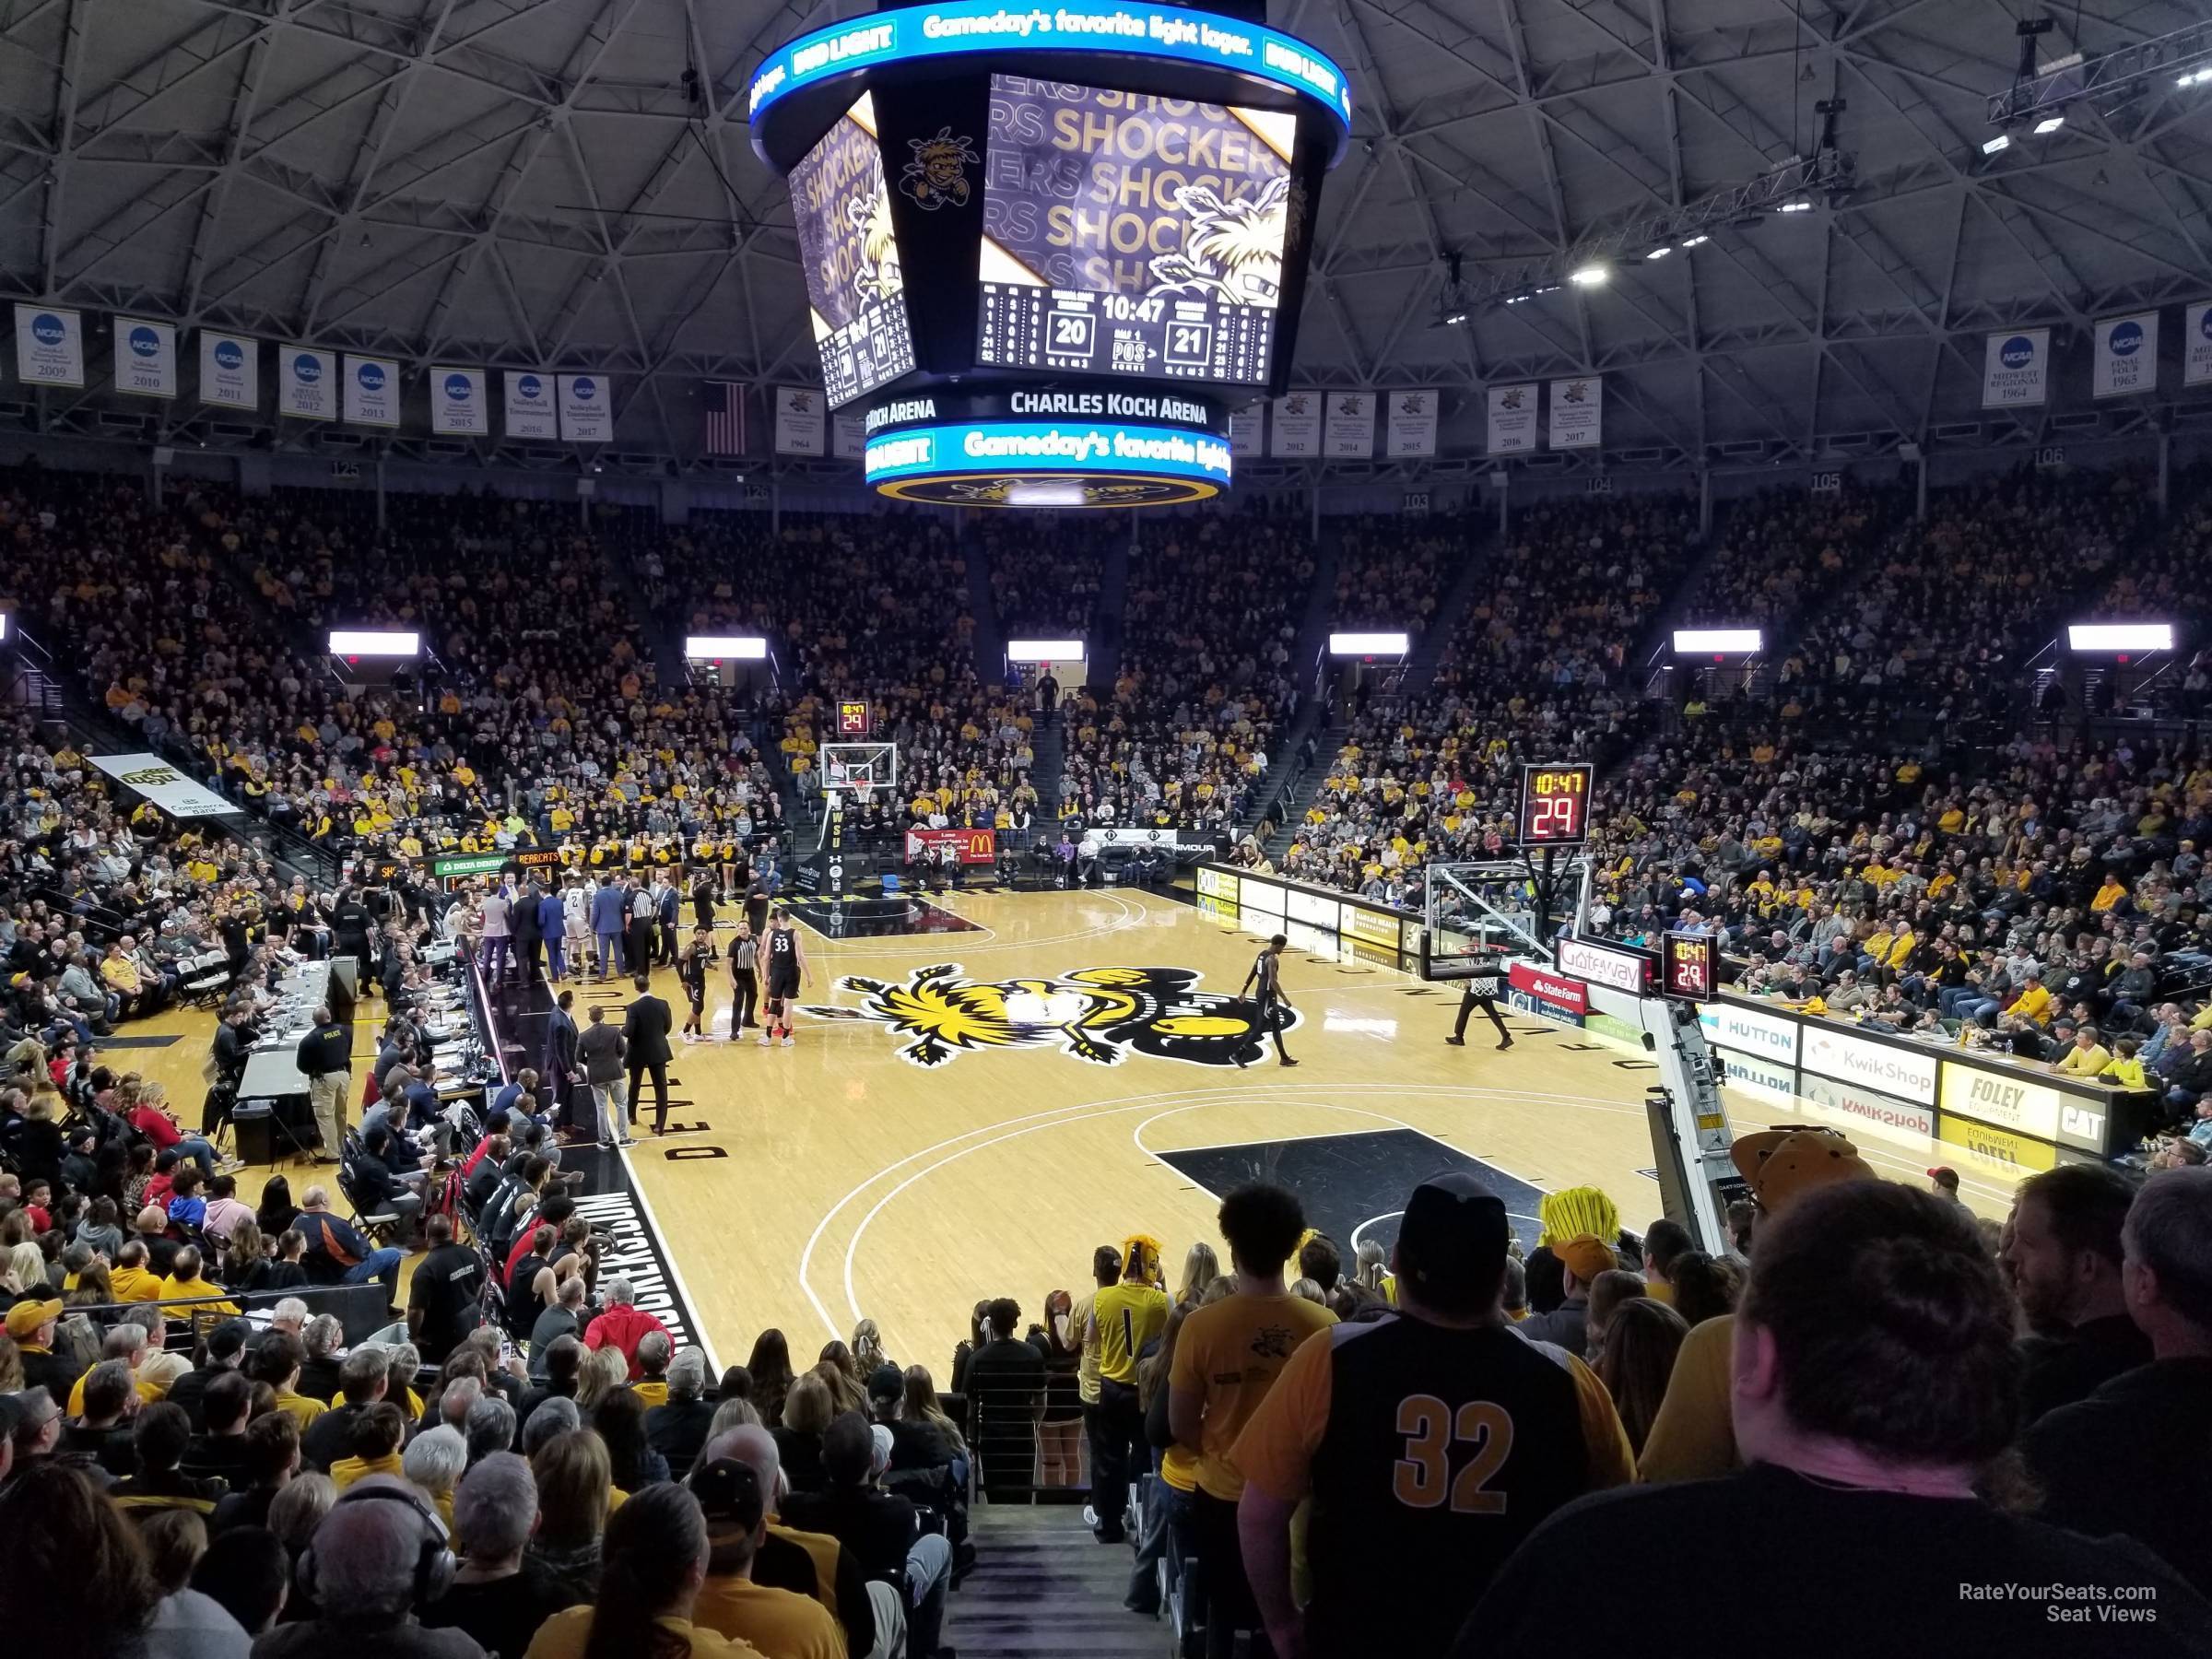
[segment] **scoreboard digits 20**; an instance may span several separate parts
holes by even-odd
[[[1524,847],[1580,846],[1588,839],[1588,815],[1594,769],[1590,763],[1532,763],[1524,766],[1517,839]]]

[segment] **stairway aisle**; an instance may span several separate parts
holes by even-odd
[[[1075,1505],[979,1505],[971,1512],[971,1535],[977,1550],[977,1566],[950,1599],[943,1641],[963,1659],[1163,1659],[1172,1650],[1166,1618],[1148,1619],[1122,1606],[1135,1560],[1131,1548],[1099,1545]]]

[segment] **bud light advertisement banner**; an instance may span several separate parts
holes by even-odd
[[[2100,321],[2095,324],[2092,395],[2097,398],[2149,394],[2157,391],[2159,313],[2152,312]]]
[[[336,387],[337,365],[335,354],[299,346],[288,346],[283,348],[279,374],[279,414],[288,417],[322,420],[335,419],[338,410]]]
[[[27,385],[79,388],[85,384],[80,312],[52,306],[18,304],[15,311],[17,353],[19,379]]]
[[[508,371],[504,372],[505,433],[509,439],[557,441],[559,430],[554,397],[553,376],[534,371]]]
[[[577,443],[605,443],[612,439],[611,387],[606,378],[590,374],[570,374],[556,376],[559,424],[562,441]]]
[[[431,429],[437,434],[478,437],[490,435],[484,373],[481,370],[452,367],[433,367],[429,371]]]
[[[177,396],[176,329],[170,324],[119,316],[114,319],[113,381],[117,393],[167,398]]]
[[[1983,406],[1987,409],[2041,406],[2047,402],[2050,336],[2049,328],[2029,328],[1991,335],[1986,337]]]
[[[345,359],[343,418],[347,424],[390,427],[399,426],[399,371],[394,360],[348,355]]]
[[[199,392],[202,404],[251,411],[258,408],[258,341],[250,337],[203,329],[199,335]]]

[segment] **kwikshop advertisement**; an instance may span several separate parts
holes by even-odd
[[[1541,971],[1517,960],[1509,967],[1510,997],[1515,1007],[1561,1022],[1579,1026],[1588,1010],[1587,990],[1582,982]]]
[[[990,865],[995,860],[995,832],[989,829],[947,829],[910,828],[905,833],[905,857],[910,862],[939,857],[942,849],[949,847],[957,852],[959,863],[964,865]]]
[[[827,399],[833,409],[913,369],[913,352],[903,293],[902,270],[871,99],[864,94],[790,173],[789,184],[813,329],[819,348]]]
[[[1293,115],[999,75],[993,76],[984,178],[979,362],[1037,370],[1171,376],[1254,385],[1266,382],[1292,206]]]

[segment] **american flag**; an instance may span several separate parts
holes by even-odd
[[[708,382],[704,392],[704,453],[710,456],[743,457],[747,453],[747,432],[745,408],[746,387],[739,382]]]

